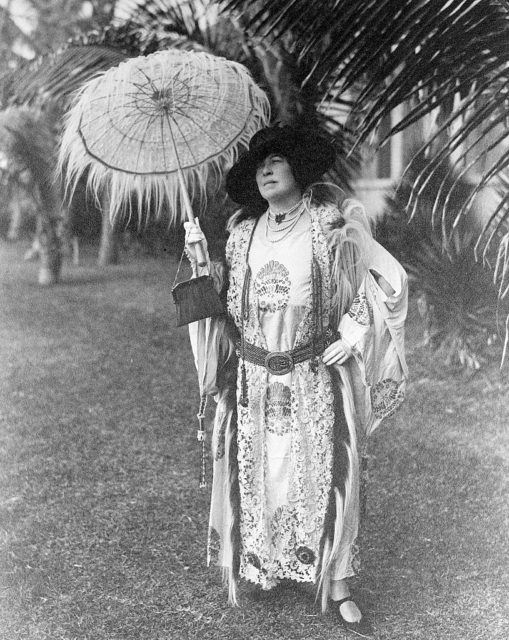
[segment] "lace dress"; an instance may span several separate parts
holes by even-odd
[[[322,603],[326,602],[328,580],[350,577],[357,572],[356,543],[359,518],[359,491],[358,436],[368,436],[402,402],[407,371],[404,356],[404,323],[407,299],[406,274],[394,258],[363,231],[365,214],[358,201],[347,199],[340,210],[333,206],[311,203],[290,236],[273,244],[264,239],[264,220],[243,219],[233,227],[226,246],[226,268],[228,275],[228,317],[209,318],[188,326],[198,371],[206,369],[204,392],[213,395],[217,404],[211,441],[214,459],[207,560],[221,567],[228,587],[228,601],[237,605],[237,580],[240,575],[268,589],[283,578],[317,583],[319,567],[323,578]],[[337,317],[342,338],[353,354],[344,366],[329,369],[319,360],[316,369],[307,361],[297,364],[289,374],[271,375],[265,368],[240,359],[237,376],[237,359],[231,356],[234,343],[229,320],[244,331],[246,341],[268,350],[287,350],[307,344],[313,337],[317,313],[323,319]],[[352,235],[362,247],[364,272],[351,308],[339,308],[337,294],[345,278],[340,241]],[[384,276],[395,292],[388,298],[379,288],[370,270]],[[320,296],[314,296],[312,283],[320,273]],[[222,265],[214,272],[221,283]],[[249,288],[243,288],[250,272]]]
[[[291,372],[284,375],[272,375],[263,367],[246,362],[248,403],[246,407],[238,406],[238,430],[237,434],[240,496],[240,520],[241,548],[240,575],[266,588],[271,588],[282,578],[300,581],[315,581],[326,512],[331,487],[334,414],[334,399],[329,372],[321,360],[314,372],[309,361],[296,364]],[[312,227],[309,212],[304,212],[294,229],[279,242],[269,242],[266,237],[264,216],[255,228],[248,259],[252,274],[249,295],[249,313],[244,326],[246,340],[270,351],[285,351],[310,341],[312,329],[312,285],[311,274],[313,254]],[[233,264],[230,285],[230,311],[235,318],[241,274],[238,278]]]

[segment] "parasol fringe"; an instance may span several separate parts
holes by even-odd
[[[242,129],[214,156],[193,166],[183,166],[183,176],[191,201],[203,211],[207,202],[207,194],[218,190],[224,172],[237,160],[241,150],[248,147],[249,141],[258,130],[268,124],[270,119],[270,107],[268,98],[264,91],[256,85],[247,69],[242,65],[210,54],[169,50],[128,60],[85,83],[75,96],[65,119],[56,172],[63,174],[66,197],[71,197],[81,177],[87,175],[87,189],[99,202],[104,189],[109,189],[110,218],[113,223],[120,217],[137,218],[140,225],[152,218],[167,218],[169,226],[186,220],[186,211],[181,193],[177,168],[161,173],[142,174],[135,172],[137,160],[133,159],[133,172],[111,166],[92,156],[86,148],[80,128],[84,115],[92,100],[97,99],[99,95],[105,100],[113,101],[132,89],[132,76],[142,64],[148,77],[157,70],[162,71],[162,82],[173,73],[175,64],[182,63],[186,69],[193,70],[188,91],[193,92],[193,79],[197,86],[204,72],[215,81],[219,101],[224,98],[231,89],[233,72],[236,89],[235,93],[244,98],[249,115]],[[110,157],[115,153],[112,147]]]

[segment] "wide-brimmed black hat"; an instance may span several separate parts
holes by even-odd
[[[314,130],[308,128],[277,125],[259,130],[252,138],[249,144],[249,150],[241,156],[228,173],[226,179],[226,189],[229,196],[233,201],[243,206],[248,205],[256,206],[266,202],[261,198],[256,181],[256,171],[258,166],[269,154],[279,153],[287,159],[291,166],[296,180],[300,187],[304,190],[311,184],[319,180],[323,174],[333,165],[335,158],[335,150],[333,145],[326,137]]]

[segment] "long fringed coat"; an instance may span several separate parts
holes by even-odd
[[[229,589],[229,600],[236,604],[236,583],[239,575],[268,589],[284,578],[317,583],[322,591],[322,603],[325,608],[330,580],[354,576],[357,566],[356,543],[359,521],[359,447],[384,418],[392,414],[403,400],[407,372],[404,354],[404,326],[407,304],[407,282],[404,270],[370,235],[361,204],[347,199],[340,210],[329,205],[309,205],[311,253],[321,277],[320,315],[326,326],[338,331],[352,356],[344,366],[310,366],[308,361],[296,365],[285,381],[273,376],[263,367],[244,361],[248,406],[238,405],[241,384],[235,350],[236,333],[243,328],[247,340],[264,348],[268,347],[258,321],[256,281],[251,283],[253,308],[249,308],[248,321],[241,322],[241,302],[246,276],[248,247],[256,220],[246,219],[234,227],[227,243],[226,265],[212,265],[216,282],[228,285],[228,316],[203,320],[190,326],[190,335],[203,392],[214,395],[217,404],[212,441],[214,462],[207,560],[222,567]],[[289,349],[308,343],[312,337],[312,300],[305,307]],[[286,451],[282,468],[271,472],[270,453],[274,446]],[[393,294],[387,297],[376,281],[380,275],[390,284]],[[282,396],[269,406],[271,394],[287,392],[287,407]],[[277,483],[285,484],[283,493]]]

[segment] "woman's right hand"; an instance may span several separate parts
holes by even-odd
[[[342,339],[340,338],[329,345],[324,351],[322,355],[322,359],[325,365],[330,366],[335,364],[342,365],[352,356],[352,351]]]
[[[203,261],[208,262],[208,247],[206,238],[201,229],[198,218],[195,218],[193,222],[188,221],[184,222],[185,234],[185,248],[186,254],[192,263],[202,263]]]

